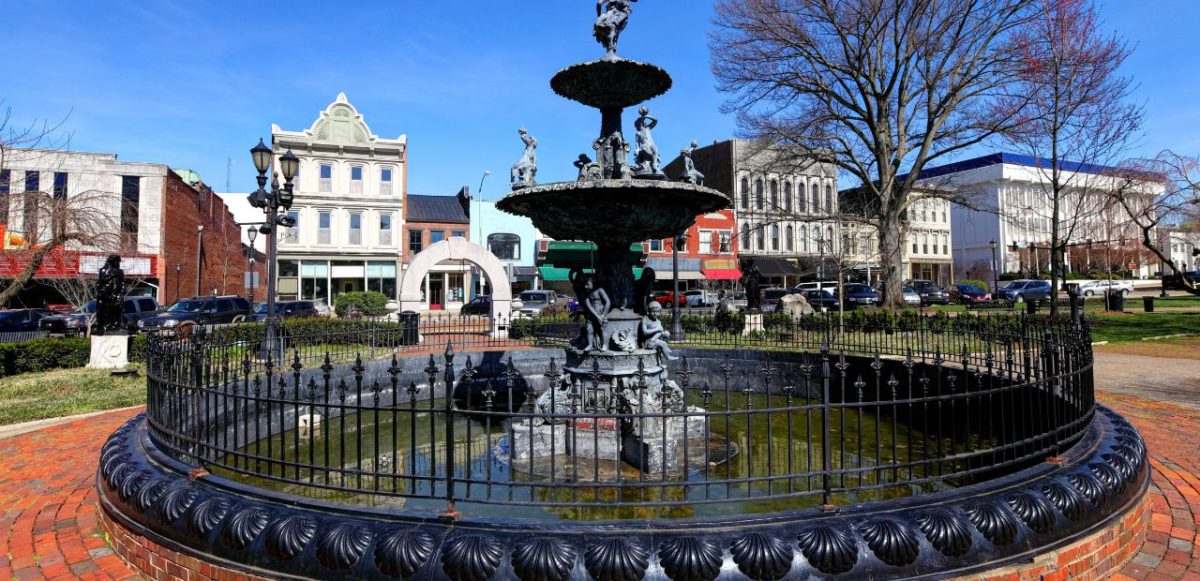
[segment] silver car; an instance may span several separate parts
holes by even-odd
[[[906,285],[902,287],[903,300],[906,306],[912,306],[921,307],[921,297],[915,290],[909,286]]]

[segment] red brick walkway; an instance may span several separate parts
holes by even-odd
[[[120,579],[137,577],[110,549],[97,524],[94,481],[98,451],[108,434],[136,412],[124,411],[93,417],[0,441],[0,581],[42,579]],[[1200,519],[1200,403],[1179,404],[1102,391],[1100,399],[1130,419],[1141,430],[1150,450],[1153,481],[1151,490],[1152,526],[1144,548],[1117,578],[1200,581],[1200,539],[1196,535],[1196,524]],[[1200,402],[1199,391],[1175,400]]]

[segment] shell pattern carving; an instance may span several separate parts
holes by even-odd
[[[947,510],[934,510],[921,515],[917,519],[918,526],[927,539],[938,551],[947,556],[956,557],[964,555],[972,548],[972,536],[967,524],[953,513]]]
[[[255,507],[248,507],[241,510],[228,519],[221,531],[220,540],[226,546],[232,549],[239,550],[244,549],[254,542],[257,537],[265,530],[270,523],[270,515],[266,510]]]
[[[210,498],[200,503],[193,508],[187,522],[187,530],[189,535],[201,538],[206,537],[220,522],[228,512],[231,506],[227,500],[220,498]]]
[[[172,489],[165,493],[158,506],[156,513],[160,522],[166,525],[171,525],[183,515],[193,504],[197,498],[197,493],[191,488],[187,486],[181,486]]]
[[[374,556],[375,566],[386,575],[393,577],[409,578],[415,575],[429,559],[434,551],[436,540],[432,535],[417,531],[398,530],[376,545]]]
[[[732,541],[731,548],[733,559],[742,573],[756,580],[771,581],[784,578],[792,568],[793,552],[782,540],[774,536],[759,532],[753,532]]]
[[[1107,464],[1097,462],[1087,465],[1090,470],[1104,485],[1111,494],[1115,495],[1119,495],[1124,491],[1125,485],[1125,481],[1117,470]]]
[[[904,566],[915,562],[920,552],[920,547],[918,538],[909,528],[898,522],[891,520],[881,519],[868,522],[861,527],[861,533],[868,546],[882,562],[895,566]]]
[[[569,578],[575,567],[576,551],[569,543],[558,539],[542,537],[522,541],[513,549],[511,562],[514,570],[519,578],[524,581],[564,581]]]
[[[442,551],[442,569],[449,578],[458,581],[485,581],[493,575],[501,563],[503,550],[499,543],[491,537],[482,535],[465,535],[448,540]]]
[[[129,502],[142,485],[149,477],[149,475],[141,472],[129,471],[120,481],[117,488],[118,493],[122,501]]]
[[[1082,495],[1075,489],[1058,482],[1053,482],[1043,487],[1043,494],[1053,505],[1069,519],[1073,521],[1081,520],[1085,515],[1085,501]]]
[[[594,578],[609,581],[641,581],[649,565],[649,551],[635,540],[618,537],[606,539],[590,546],[585,550],[585,569]]]
[[[285,561],[290,560],[300,554],[316,535],[317,529],[317,523],[312,519],[303,516],[293,515],[275,522],[267,531],[266,544],[266,550],[269,555],[276,559]]]
[[[815,568],[823,573],[832,575],[848,572],[856,565],[858,556],[858,549],[854,541],[849,534],[837,528],[826,526],[807,529],[799,534],[799,546],[803,555]]]
[[[1107,505],[1109,494],[1103,483],[1095,476],[1090,473],[1084,472],[1080,472],[1072,475],[1069,479],[1073,487],[1077,490],[1091,503],[1096,507],[1101,508]]]
[[[1001,546],[1008,545],[1014,541],[1018,533],[1018,525],[1013,517],[999,506],[984,502],[967,510],[968,518],[978,531],[994,545]]]
[[[168,483],[167,479],[163,478],[155,478],[145,482],[134,498],[137,509],[143,514],[148,513],[152,507],[166,491]]]
[[[1038,533],[1049,533],[1054,527],[1056,518],[1049,504],[1042,499],[1031,494],[1022,492],[1011,495],[1007,500],[1008,504],[1021,520],[1033,530]]]
[[[661,546],[659,552],[660,563],[667,574],[673,581],[712,581],[720,574],[722,562],[722,551],[715,543],[694,537],[682,537],[666,541]]]
[[[1122,444],[1113,447],[1113,452],[1131,464],[1135,470],[1135,472],[1141,469],[1142,461],[1142,455],[1136,451],[1132,446]]]
[[[366,527],[350,524],[344,524],[333,528],[321,535],[316,548],[316,555],[321,564],[330,569],[337,570],[350,569],[358,562],[366,551],[373,539],[371,531]]]
[[[1136,471],[1133,463],[1127,460],[1122,456],[1115,453],[1102,455],[1102,459],[1111,467],[1119,473],[1125,482],[1131,482],[1136,474]]]

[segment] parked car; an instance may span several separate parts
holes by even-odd
[[[815,309],[820,309],[833,310],[838,308],[839,302],[837,298],[828,290],[810,290],[801,292],[809,304]]]
[[[1134,289],[1132,281],[1112,280],[1096,280],[1079,285],[1079,291],[1082,296],[1102,296],[1111,291],[1125,295],[1132,293]]]
[[[844,285],[843,289],[843,297],[848,308],[878,306],[881,302],[881,296],[871,286],[864,284],[854,283]]]
[[[920,296],[915,289],[905,284],[902,288],[903,302],[908,306],[921,306],[922,301]]]
[[[55,312],[48,309],[10,309],[0,311],[0,332],[14,332],[37,331],[39,327],[40,320],[46,317],[55,315]]]
[[[89,325],[95,317],[96,307],[95,301],[90,301],[81,308],[69,313],[56,314],[43,318],[39,323],[39,329],[48,332],[53,336],[73,336],[86,334]],[[128,296],[124,299],[122,307],[122,322],[125,328],[131,332],[137,332],[139,320],[158,314],[162,310],[154,298],[143,296]]]
[[[673,291],[657,291],[651,296],[654,300],[664,307],[668,307],[672,306],[672,301],[675,300],[679,306],[687,306],[688,300],[685,295],[681,293],[677,299],[674,299],[674,295]]]
[[[318,316],[316,306],[313,301],[277,301],[275,304],[277,316],[282,319],[293,318],[310,318]],[[255,309],[252,318],[253,322],[263,322],[267,319],[268,307],[268,303],[261,303]]]
[[[520,293],[517,299],[520,303],[520,306],[514,308],[514,317],[539,317],[547,310],[553,310],[560,307],[558,295],[555,291],[545,290],[531,290]]]
[[[173,331],[180,328],[198,325],[225,324],[240,322],[251,315],[251,305],[244,297],[232,295],[228,296],[217,296],[211,295],[179,300],[159,314],[142,319],[138,323],[138,328],[144,331]]]
[[[491,312],[491,295],[481,295],[477,296],[461,308],[460,315],[489,315]]]
[[[835,294],[839,283],[835,281],[817,281],[815,282],[807,282],[798,284],[795,288],[802,291],[815,290],[827,290]]]
[[[711,297],[709,291],[697,289],[698,290],[690,290],[682,293],[686,301],[686,306],[691,307],[703,307],[714,302],[715,298]]]
[[[781,299],[786,295],[801,293],[802,291],[796,289],[784,288],[768,288],[763,290],[761,305],[762,312],[773,312],[777,310]]]
[[[949,289],[951,299],[961,304],[984,303],[991,301],[992,297],[989,292],[974,285],[968,284],[958,284]]]
[[[1030,301],[1041,302],[1049,298],[1053,294],[1050,281],[1029,279],[1012,281],[997,291],[997,298],[1015,303]]]
[[[724,301],[727,307],[731,311],[736,311],[744,309],[748,306],[747,296],[744,291],[731,291],[725,295]]]
[[[333,316],[333,309],[323,300],[319,299],[314,301],[314,305],[317,317],[328,318]]]
[[[921,306],[925,306],[937,304],[949,304],[951,299],[949,293],[934,282],[930,280],[913,280],[908,283],[919,295],[921,302]]]

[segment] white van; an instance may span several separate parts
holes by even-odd
[[[838,284],[836,281],[821,281],[819,282],[808,282],[799,284],[795,288],[802,291],[823,290],[827,290],[836,295]]]

